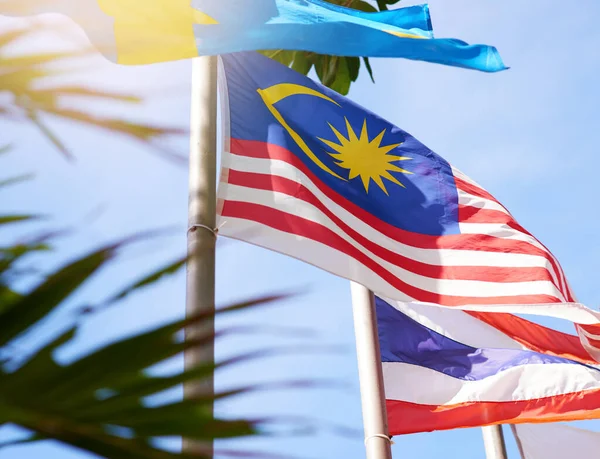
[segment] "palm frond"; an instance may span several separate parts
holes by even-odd
[[[76,97],[81,100],[81,107],[87,107],[86,101],[94,100],[104,102],[134,105],[144,101],[138,96],[105,90],[100,87],[68,84],[60,84],[60,76],[72,73],[65,67],[66,63],[78,62],[90,56],[94,51],[90,49],[57,52],[19,53],[10,52],[14,43],[37,32],[34,28],[24,28],[0,33],[0,93],[4,92],[12,96],[10,102],[0,105],[0,116],[10,120],[25,120],[31,122],[65,158],[72,160],[74,156],[61,136],[50,127],[46,120],[53,116],[125,136],[145,144],[168,159],[183,162],[185,158],[160,145],[161,139],[186,133],[183,129],[127,120],[119,117],[98,116],[88,109],[79,109],[67,108],[66,101]],[[48,83],[49,77],[53,77],[53,83]]]
[[[269,57],[306,75],[314,68],[318,77],[323,84],[344,95],[348,94],[350,87],[358,78],[361,67],[361,60],[357,57],[351,57],[331,56],[301,51],[272,50],[261,52]],[[364,0],[327,0],[328,2],[366,12],[386,11],[390,5],[397,4],[401,0],[377,0],[375,7],[371,2]],[[374,75],[368,58],[364,57],[362,60],[371,79],[374,83]]]
[[[11,345],[16,339],[27,334],[55,311],[86,282],[101,269],[108,269],[119,248],[133,238],[101,248],[65,264],[25,293],[16,293],[10,288],[9,275],[23,258],[35,252],[52,254],[45,236],[32,241],[0,250],[0,425],[11,423],[27,429],[32,435],[16,443],[27,443],[51,438],[109,459],[189,459],[206,457],[202,449],[192,453],[168,452],[156,446],[155,439],[176,436],[202,443],[224,438],[259,435],[267,419],[220,419],[213,416],[212,407],[215,400],[237,396],[253,391],[305,387],[310,387],[315,381],[294,381],[278,384],[245,386],[219,393],[201,392],[189,399],[148,403],[158,394],[181,387],[185,383],[211,377],[218,368],[272,355],[297,351],[310,352],[312,348],[267,350],[240,355],[219,363],[205,362],[167,376],[154,374],[148,370],[182,353],[188,349],[212,343],[219,334],[209,331],[183,341],[183,332],[189,327],[213,320],[216,314],[232,313],[277,301],[285,297],[280,295],[266,296],[237,303],[164,325],[109,344],[66,363],[59,363],[54,356],[55,352],[75,337],[85,316],[77,315],[70,327],[33,353],[25,356]],[[95,312],[101,307],[110,306],[178,271],[185,265],[186,258],[179,258],[145,275],[86,311]],[[255,455],[246,451],[248,457],[269,457],[268,454]],[[16,444],[0,444],[0,449]]]

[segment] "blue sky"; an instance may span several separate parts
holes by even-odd
[[[534,0],[530,1],[432,0],[430,4],[436,35],[497,46],[510,70],[495,75],[403,60],[374,60],[375,86],[363,75],[349,96],[404,129],[483,185],[511,210],[519,222],[549,247],[561,262],[580,301],[596,309],[600,300],[595,278],[600,266],[600,245],[594,240],[600,230],[600,221],[595,204],[600,195],[597,186],[600,92],[597,88],[600,4],[595,0],[568,2]],[[218,248],[217,297],[219,305],[266,292],[294,290],[302,294],[273,307],[218,321],[221,327],[231,324],[289,325],[313,329],[313,337],[243,335],[217,343],[218,357],[275,345],[336,345],[338,352],[305,352],[261,361],[218,374],[218,387],[315,376],[343,381],[344,388],[297,391],[271,391],[229,401],[217,407],[222,414],[293,414],[316,418],[321,430],[317,436],[272,438],[231,443],[226,446],[249,446],[314,458],[363,458],[360,405],[348,282],[292,259],[238,242],[221,240]],[[102,299],[142,271],[184,253],[187,216],[187,168],[170,164],[127,139],[52,120],[78,158],[75,164],[66,163],[32,127],[0,122],[0,145],[11,141],[18,148],[2,158],[1,173],[35,172],[37,180],[3,195],[2,211],[34,211],[51,215],[55,226],[68,225],[77,228],[75,236],[58,244],[61,251],[56,263],[104,242],[138,231],[167,226],[174,227],[173,235],[136,246],[124,252],[112,268],[95,278],[60,314],[87,299]],[[122,113],[128,117],[181,126],[188,125],[190,72],[189,61],[134,68],[117,67],[99,58],[93,60],[94,68],[72,79],[150,96],[145,104],[134,108],[118,105],[93,107],[100,113]],[[60,353],[64,359],[121,336],[183,315],[185,282],[183,273],[126,301],[122,305],[90,319],[72,344]],[[394,457],[429,459],[443,457],[483,458],[483,445],[479,428],[395,437]],[[86,455],[50,442],[0,451],[0,458],[84,459]],[[572,333],[570,325],[544,318],[540,322]],[[187,150],[186,138],[172,140],[171,146],[184,154]],[[357,432],[344,436],[337,435],[334,426],[352,427]],[[519,457],[507,429],[510,459]],[[0,29],[22,22],[0,18]],[[597,421],[577,425],[600,431]],[[103,211],[92,221],[86,217],[99,208]],[[63,322],[59,316],[49,327],[58,327]]]

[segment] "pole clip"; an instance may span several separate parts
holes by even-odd
[[[209,231],[216,238],[217,238],[220,228],[221,228],[226,224],[225,220],[219,227],[215,228],[210,228],[209,226],[201,224],[192,224],[188,229],[188,234],[195,231],[199,229],[203,229]]]
[[[195,231],[199,229],[204,229],[210,232],[216,238],[218,234],[219,228],[210,228],[209,226],[201,224],[192,224],[188,229],[188,234]]]
[[[368,441],[374,438],[381,438],[387,440],[392,446],[394,443],[391,436],[390,438],[390,436],[383,434],[372,434],[374,435],[366,436],[364,442],[366,446],[368,442]]]

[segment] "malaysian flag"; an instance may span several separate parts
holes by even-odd
[[[376,115],[306,77],[257,53],[242,53],[223,56],[224,76],[222,83],[226,124],[219,193],[218,214],[221,234],[292,256],[335,274],[363,284],[376,293],[398,301],[426,303],[475,310],[553,315],[584,324],[598,324],[598,315],[577,303],[561,267],[549,250],[515,221],[509,212],[493,196],[415,138]]]

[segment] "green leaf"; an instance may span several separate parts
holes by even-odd
[[[3,225],[15,223],[28,221],[34,219],[39,218],[39,217],[32,215],[7,215],[1,216],[0,214],[0,225]]]
[[[354,83],[357,79],[359,74],[360,66],[360,59],[357,57],[347,57],[345,59],[349,74],[350,80]]]
[[[309,60],[306,53],[300,52],[296,52],[294,55],[294,59],[292,65],[292,69],[302,74],[307,75],[310,70],[313,66],[313,61]]]
[[[21,366],[17,372],[13,374],[7,375],[0,381],[0,387],[3,392],[12,394],[16,401],[20,400],[24,401],[28,395],[22,391],[22,387],[28,387],[31,381],[39,381],[43,380],[47,374],[54,372],[60,368],[52,358],[52,354],[56,349],[72,339],[75,335],[76,329],[73,327],[60,335],[30,358],[28,362]]]
[[[340,59],[335,74],[335,78],[330,87],[334,90],[343,95],[347,95],[351,84],[351,77],[347,59]]]
[[[365,1],[361,0],[352,0],[351,2],[346,4],[347,7],[361,11],[370,13],[379,11],[375,7]]]
[[[0,284],[0,314],[13,303],[21,299],[23,297],[9,288],[5,285]]]
[[[58,151],[62,153],[65,158],[71,161],[74,161],[74,156],[66,147],[58,137],[58,136],[53,133],[51,129],[46,126],[41,120],[38,113],[35,111],[31,111],[28,116],[30,120],[49,141],[55,146]]]
[[[174,274],[187,264],[188,257],[186,256],[168,264],[161,268],[137,281],[133,284],[112,297],[106,301],[106,304],[110,304],[123,299],[130,294],[135,291],[153,284],[161,280],[165,277]]]
[[[39,242],[35,242],[28,244],[19,244],[6,248],[0,248],[0,277],[9,270],[14,263],[24,257],[24,256],[33,252],[44,251],[50,250],[50,248],[47,244]]]
[[[277,50],[262,53],[288,66],[302,74],[307,75],[314,65],[321,83],[345,95],[347,94],[352,83],[356,82],[360,73],[361,63],[359,58],[318,55],[310,52],[296,51],[292,62],[290,63],[288,55],[282,56],[282,50]],[[388,10],[388,6],[397,3],[401,0],[377,0],[377,9],[367,0],[327,0],[331,3],[360,11],[371,13]],[[371,79],[374,83],[373,70],[367,57],[363,57],[362,60]]]
[[[113,256],[114,248],[106,248],[95,252],[66,266],[51,276],[33,291],[0,313],[0,346],[4,345],[33,326],[45,317],[61,304],[65,299],[94,273],[108,260]]]
[[[42,88],[39,83],[49,78],[72,73],[62,65],[56,66],[68,59],[75,62],[90,55],[93,50],[89,49],[63,52],[31,53],[16,52],[4,53],[4,49],[12,44],[17,40],[38,32],[43,26],[0,33],[0,88],[11,97],[6,99],[10,101],[0,107],[0,116],[16,119],[25,115],[26,119],[38,129],[66,159],[73,160],[73,155],[66,146],[59,132],[54,132],[45,122],[44,115],[50,114],[72,121],[76,121],[114,133],[121,133],[153,146],[168,159],[182,162],[184,157],[166,149],[154,145],[155,141],[173,135],[185,134],[185,129],[162,126],[156,126],[110,117],[102,118],[87,110],[86,106],[81,110],[67,108],[64,102],[66,98],[95,99],[108,102],[140,103],[142,98],[136,96],[103,90],[99,87],[54,84],[50,86],[43,84]],[[6,0],[2,0],[4,8]]]
[[[371,67],[369,58],[365,57],[363,59],[364,62],[370,77],[372,82],[375,83],[372,67]]]
[[[295,51],[291,50],[272,50],[268,51],[262,51],[261,53],[268,57],[281,63],[287,66],[291,65],[294,59]]]
[[[62,366],[54,360],[54,352],[74,337],[78,327],[70,327],[30,357],[18,356],[19,350],[4,346],[2,350],[9,355],[10,371],[0,365],[0,424],[11,423],[32,431],[34,436],[26,440],[55,439],[106,458],[123,459],[188,459],[204,457],[202,453],[172,453],[155,448],[151,443],[156,437],[181,436],[191,440],[209,442],[216,439],[260,434],[257,419],[215,419],[211,407],[216,399],[235,396],[259,389],[268,390],[267,386],[244,387],[215,394],[205,392],[183,401],[168,402],[160,406],[148,406],[146,398],[189,382],[211,377],[218,366],[231,365],[268,354],[256,352],[232,358],[218,365],[208,362],[169,376],[153,376],[147,371],[166,359],[181,354],[185,349],[214,343],[215,333],[210,330],[183,343],[180,332],[192,326],[197,326],[217,315],[255,307],[284,298],[276,295],[233,304],[215,311],[202,312],[195,317],[177,321],[110,344]],[[109,259],[118,246],[114,245],[82,257],[58,270],[30,292],[20,296],[0,284],[0,343],[10,343],[12,339],[29,330],[63,303],[65,299]],[[186,260],[179,258],[110,297],[115,300],[123,298],[181,268]],[[3,256],[17,258],[33,250],[46,248],[40,241],[2,249]],[[307,387],[293,382],[279,387]]]
[[[35,176],[32,174],[26,174],[28,175],[23,175],[10,178],[4,180],[0,180],[0,188],[8,187],[9,186],[24,182],[32,179]]]

